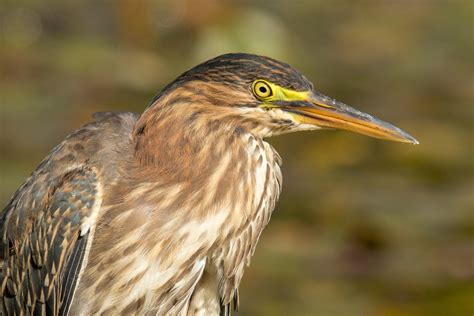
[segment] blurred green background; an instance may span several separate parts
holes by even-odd
[[[0,164],[1,170],[0,201],[3,206],[15,190],[49,151],[69,133],[91,119],[92,112],[108,110],[142,111],[161,88],[191,66],[225,52],[249,52],[267,55],[290,63],[312,80],[319,91],[393,123],[413,134],[422,144],[417,146],[386,142],[344,132],[328,131],[295,134],[269,139],[284,159],[284,190],[271,223],[264,233],[241,287],[241,315],[474,315],[474,216],[473,157],[474,89],[473,66],[474,46],[473,1],[299,1],[125,0],[115,1],[3,0],[0,9],[0,79],[1,113]]]

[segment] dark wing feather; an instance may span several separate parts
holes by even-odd
[[[3,262],[0,275],[1,313],[9,315],[18,314],[47,315],[67,314],[75,289],[90,234],[88,232],[88,221],[92,215],[100,206],[98,175],[94,169],[86,166],[82,166],[61,174],[53,171],[41,172],[41,166],[17,192],[10,203],[3,211],[0,230],[2,249],[1,258]]]
[[[83,260],[85,256],[88,238],[90,233],[88,231],[84,236],[80,236],[77,241],[70,255],[66,269],[64,275],[61,286],[61,305],[60,316],[67,315],[71,306],[74,291],[76,287],[79,276],[79,273],[82,266]]]

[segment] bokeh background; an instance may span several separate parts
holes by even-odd
[[[474,46],[473,1],[322,1],[256,0],[250,1],[134,0],[100,1],[24,0],[3,0],[0,9],[0,74],[1,118],[0,153],[0,201],[3,206],[15,190],[48,152],[69,133],[91,119],[92,112],[108,110],[124,110],[140,112],[163,86],[189,67],[221,53],[242,51],[267,55],[288,62],[306,74],[320,91],[402,127],[420,140],[419,146],[385,142],[345,132],[329,131],[296,134],[269,139],[284,159],[284,190],[271,223],[264,233],[241,287],[241,315],[474,315],[474,260],[473,113],[474,89],[473,66]]]

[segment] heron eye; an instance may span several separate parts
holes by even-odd
[[[267,82],[260,80],[258,80],[254,82],[253,87],[253,92],[256,97],[262,99],[264,99],[272,96],[273,94],[271,87]]]

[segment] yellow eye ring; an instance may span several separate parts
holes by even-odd
[[[252,88],[253,93],[257,98],[261,99],[265,99],[270,97],[274,94],[273,93],[271,86],[266,82],[262,80],[257,80],[253,83]]]

